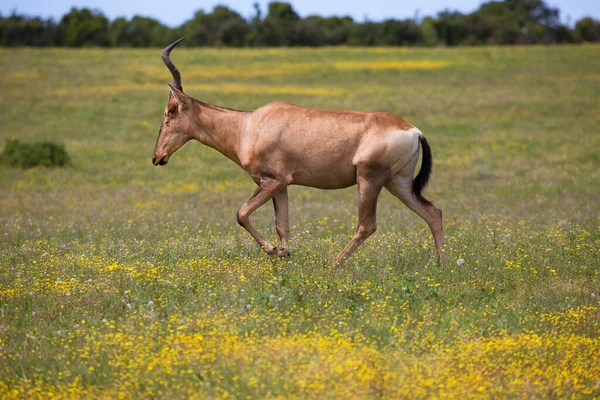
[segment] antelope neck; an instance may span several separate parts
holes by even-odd
[[[196,100],[193,105],[197,107],[196,120],[196,128],[192,137],[203,144],[215,149],[238,164],[240,164],[237,154],[242,133],[248,113],[247,111],[240,111],[204,103]]]

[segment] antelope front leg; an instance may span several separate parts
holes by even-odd
[[[289,236],[288,202],[287,187],[283,187],[273,198],[273,202],[276,221],[276,230],[280,239],[281,246],[279,249],[286,257],[290,255],[288,244]]]
[[[272,255],[284,256],[285,255],[283,251],[275,247],[264,238],[252,225],[249,218],[250,214],[276,195],[281,190],[286,187],[286,183],[270,178],[262,179],[258,188],[249,200],[241,206],[237,214],[238,223],[246,229],[253,237],[259,245],[267,254]]]

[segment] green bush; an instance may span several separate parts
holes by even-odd
[[[71,159],[63,146],[52,142],[47,141],[34,143],[22,143],[17,139],[7,140],[4,150],[0,156],[0,161],[11,166],[26,168],[37,166],[58,166],[62,167],[71,163]]]

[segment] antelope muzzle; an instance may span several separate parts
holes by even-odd
[[[163,157],[158,158],[155,156],[153,156],[152,160],[152,164],[155,166],[162,166],[167,164],[168,162],[169,157],[167,155],[161,156]]]

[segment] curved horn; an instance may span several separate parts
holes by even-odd
[[[182,91],[181,77],[180,73],[173,63],[170,58],[170,53],[175,46],[185,38],[184,36],[170,45],[165,48],[162,53],[162,58],[165,64],[172,74],[173,78],[173,86]]]

